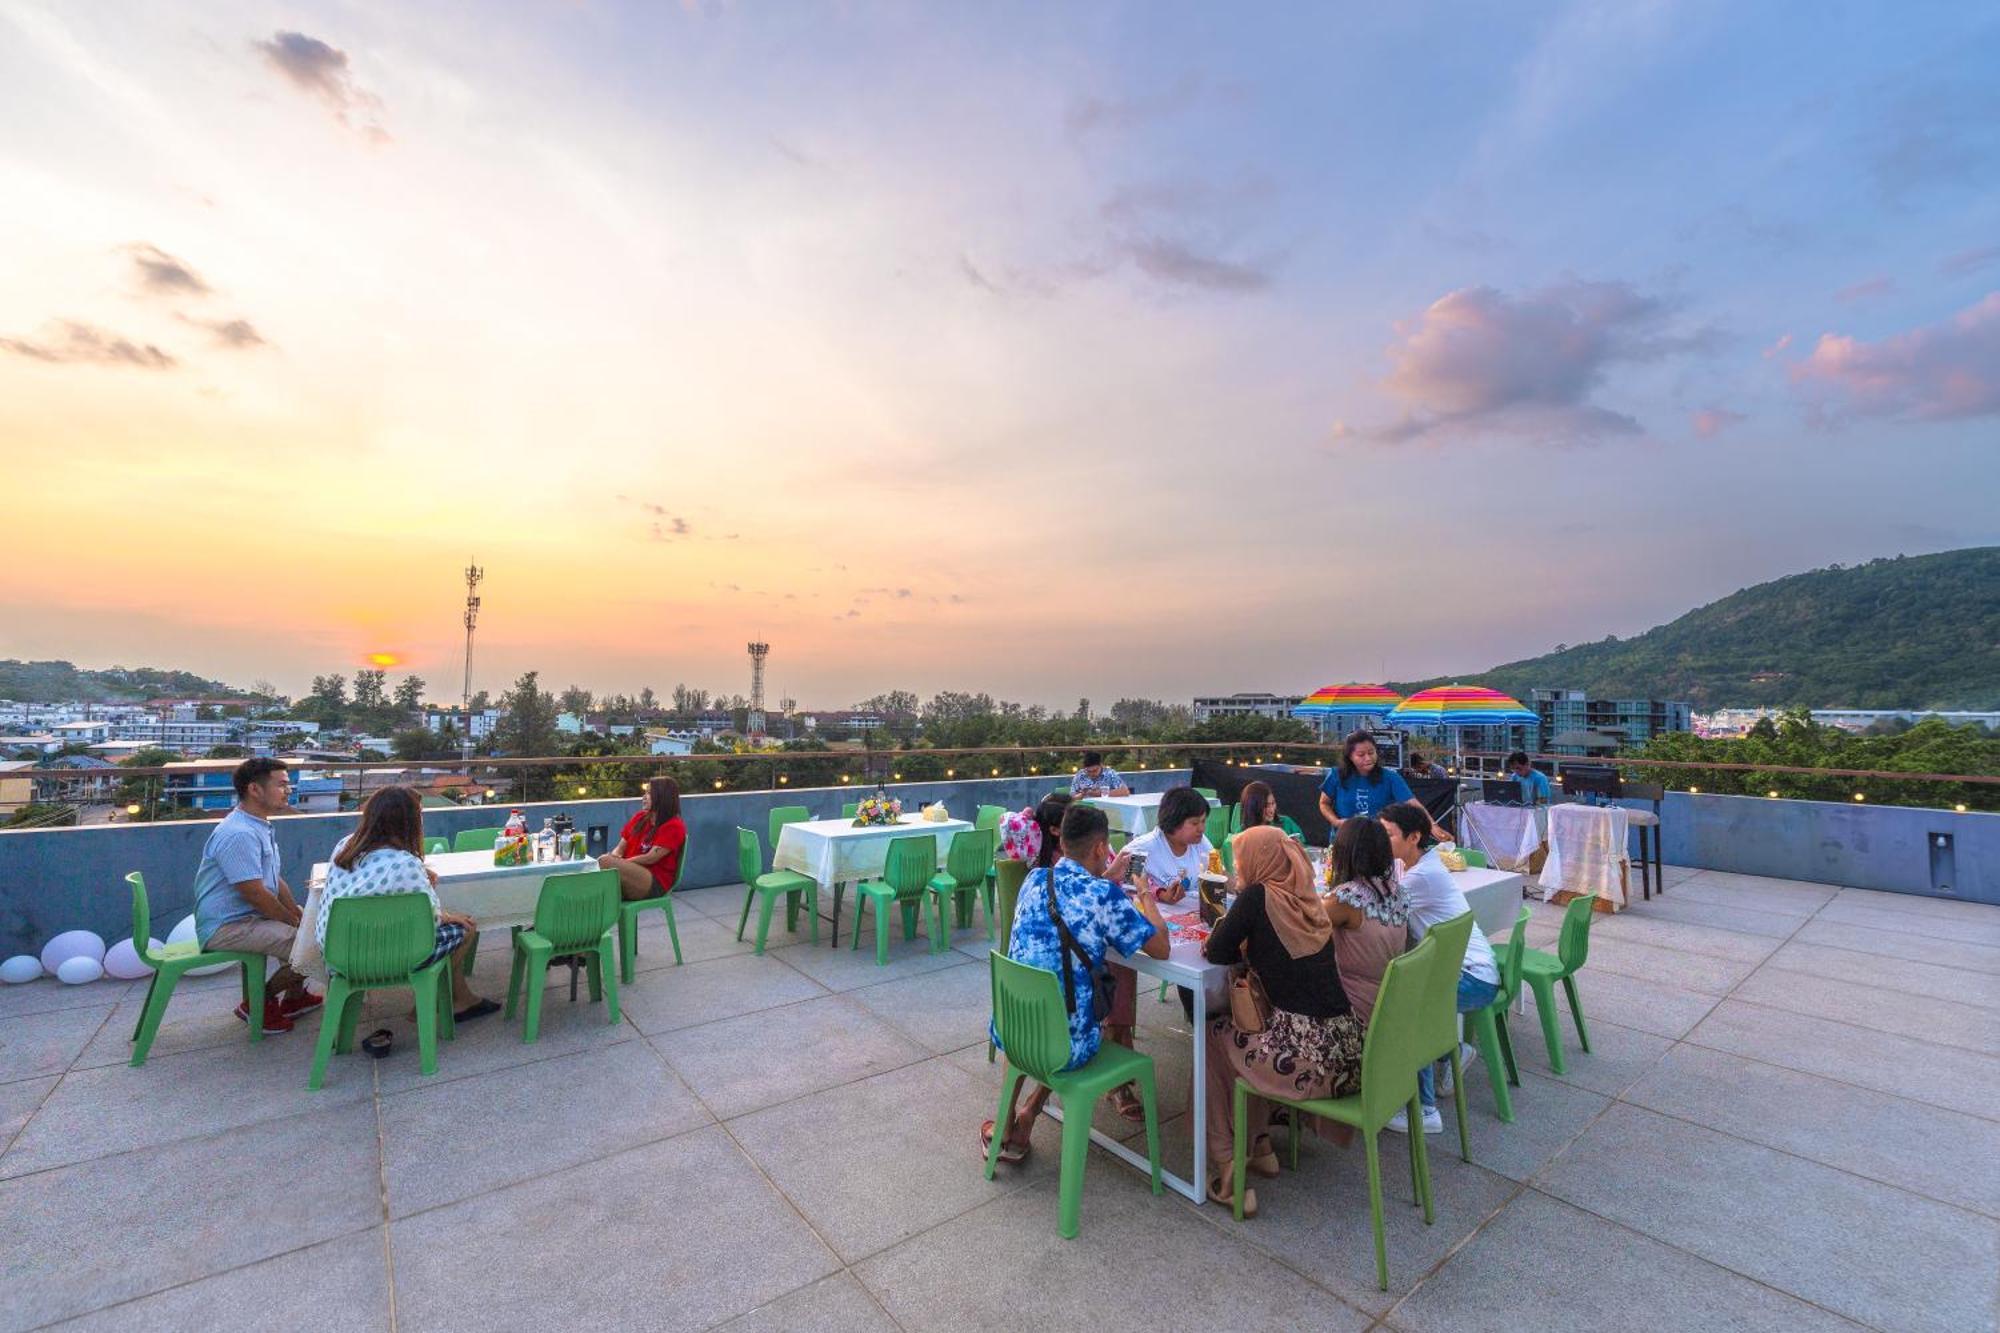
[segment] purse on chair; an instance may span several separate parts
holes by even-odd
[[[1248,1034],[1262,1033],[1268,1025],[1271,1009],[1270,1001],[1255,971],[1246,965],[1238,972],[1232,974],[1229,989],[1229,1005],[1232,1025],[1239,1031]]]

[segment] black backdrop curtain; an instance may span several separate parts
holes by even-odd
[[[1318,796],[1324,770],[1295,771],[1289,768],[1235,766],[1204,757],[1193,762],[1191,786],[1213,788],[1224,805],[1239,804],[1242,788],[1252,781],[1263,781],[1273,789],[1280,813],[1298,822],[1308,844],[1322,846],[1330,841],[1330,827],[1319,811]],[[1454,779],[1405,777],[1413,792],[1440,825],[1455,834],[1453,820],[1457,783]]]

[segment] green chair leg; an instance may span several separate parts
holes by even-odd
[[[1434,1223],[1434,1204],[1428,1165],[1427,1136],[1419,1132],[1412,1132],[1408,1136],[1414,1146],[1420,1198],[1426,1225]],[[1409,1123],[1414,1127],[1420,1127],[1421,1103],[1414,1093],[1409,1104]]]
[[[916,937],[919,912],[919,906],[915,901],[900,903],[903,928],[903,937],[906,942],[912,940]]]
[[[877,901],[875,914],[876,934],[876,960],[878,966],[886,966],[888,962],[890,923],[888,913],[884,910],[885,904]]]
[[[322,1087],[326,1070],[340,1031],[344,1024],[349,992],[348,983],[337,975],[329,979],[321,1013],[320,1026],[315,1048],[315,1055],[308,1082],[308,1090],[318,1090]]]
[[[549,957],[545,956],[524,957],[526,968],[525,1014],[522,1040],[524,1044],[531,1044],[538,1039],[542,1005],[547,983],[546,973]]]
[[[1079,1234],[1081,1197],[1084,1173],[1087,1162],[1093,1107],[1087,1103],[1069,1104],[1067,1100],[1064,1109],[1059,1188],[1059,1234],[1065,1239],[1073,1239]]]
[[[517,947],[512,955],[509,984],[502,1018],[510,1023],[515,1016],[523,985],[526,957]]]
[[[1508,1085],[1508,1061],[1501,1051],[1499,1034],[1503,1027],[1491,1010],[1487,1009],[1468,1014],[1466,1018],[1482,1061],[1486,1064],[1497,1113],[1502,1123],[1513,1123],[1514,1117]]]
[[[618,992],[618,981],[613,968],[613,940],[608,934],[598,947],[599,969],[603,977],[603,994],[609,1023],[615,1025],[622,1022]]]
[[[1574,1025],[1578,1035],[1581,1048],[1584,1053],[1590,1053],[1590,1046],[1574,977],[1572,975],[1561,978],[1569,1004]]]
[[[135,1067],[143,1065],[164,1015],[166,1006],[177,977],[163,981],[165,974],[156,971],[150,984],[146,1000],[135,1028],[133,1037],[134,1049],[129,1063]],[[262,1023],[253,1021],[250,1025],[257,1036],[261,1036]]]
[[[1240,1078],[1234,1081],[1232,1112],[1233,1133],[1232,1150],[1232,1202],[1234,1219],[1240,1223],[1244,1218],[1244,1202],[1247,1183],[1247,1087]],[[1206,1189],[1206,1182],[1195,1182],[1198,1186]]]
[[[436,1053],[438,1020],[436,989],[440,968],[434,965],[415,975],[415,1004],[420,1060],[420,1074],[426,1076],[435,1074],[437,1066]]]
[[[676,918],[671,894],[662,900],[664,905],[662,909],[664,913],[674,953],[676,966],[683,966],[683,956],[678,937]]]
[[[350,987],[344,998],[335,1049],[337,1053],[348,1054],[356,1050],[356,1033],[363,1004],[363,993]]]
[[[1555,1074],[1562,1075],[1567,1071],[1561,1048],[1562,1044],[1552,986],[1548,978],[1531,974],[1525,978],[1535,996],[1536,1005],[1547,1049],[1550,1067]]]
[[[1449,1057],[1453,1078],[1453,1087],[1462,1160],[1469,1163],[1472,1159],[1470,1155],[1466,1098],[1460,1052],[1454,1047]],[[1413,1138],[1422,1136],[1412,1134]]]
[[[764,953],[767,943],[773,907],[773,895],[766,893],[759,895],[757,932],[756,930],[754,953],[760,955]]]
[[[994,1122],[995,1130],[989,1143],[985,1168],[985,1178],[991,1180],[994,1176],[1002,1141],[1010,1129],[1008,1111],[1013,1101],[1015,1089],[1023,1076],[1010,1062],[1002,1065],[1003,1075]]]
[[[754,887],[747,887],[743,905],[739,920],[739,926],[736,938],[740,942],[743,938],[753,900],[758,896]]]
[[[621,981],[630,984],[634,979],[636,962],[638,925],[636,914],[628,915],[621,913],[618,932],[619,974]]]
[[[1379,1290],[1388,1291],[1381,1169],[1376,1132],[1368,1132],[1365,1136],[1366,1163],[1371,1217]],[[1413,1124],[1411,1137],[1421,1138],[1421,1124]],[[1239,1164],[1243,1154],[1239,1147],[1237,1155]],[[1241,1190],[1239,1186],[1237,1198],[1241,1199]],[[1238,1179],[1242,1179],[1240,1165]]]
[[[260,1042],[263,1035],[261,1018],[264,992],[265,970],[262,956],[258,956],[254,963],[248,960],[241,963],[241,982],[251,1042]]]
[[[1137,1080],[1143,1109],[1152,1191],[1155,1196],[1163,1194],[1158,1107],[1154,1066],[1149,1063],[1143,1067]]]

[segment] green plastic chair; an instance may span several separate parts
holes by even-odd
[[[497,828],[480,829],[463,830],[454,835],[451,845],[452,851],[492,851],[503,829]]]
[[[857,814],[860,802],[849,802],[843,804],[841,808],[843,818],[853,819]]]
[[[1467,867],[1483,869],[1490,867],[1490,861],[1487,853],[1481,850],[1465,848],[1459,848],[1460,853]]]
[[[738,873],[747,887],[736,939],[742,940],[753,900],[759,903],[759,918],[754,952],[759,955],[765,952],[774,899],[782,894],[786,898],[788,921],[795,924],[797,904],[803,894],[809,918],[812,942],[818,942],[818,883],[809,876],[789,870],[760,871],[762,856],[755,831],[738,826]]]
[[[425,856],[451,852],[452,848],[450,840],[442,837],[431,837],[426,840],[425,849]]]
[[[956,831],[947,850],[945,869],[932,876],[926,884],[926,899],[934,907],[936,923],[931,942],[932,952],[941,952],[949,945],[950,929],[946,923],[946,903],[957,909],[957,914],[969,924],[968,904],[981,901],[987,877],[993,866],[997,835],[993,829],[977,829]],[[993,929],[993,904],[988,900],[986,926],[990,940]]]
[[[1122,831],[1113,831],[1108,834],[1109,846],[1114,855],[1125,847],[1130,840],[1130,835]]]
[[[1217,789],[1201,787],[1196,787],[1192,789],[1198,794],[1212,801],[1219,801],[1219,794]]]
[[[783,828],[790,824],[808,821],[812,818],[810,810],[804,806],[785,806],[773,808],[767,820],[767,836],[772,862],[770,869],[775,870],[775,859]],[[786,930],[796,932],[800,899],[789,895],[786,900]]]
[[[980,830],[997,830],[1006,812],[1006,808],[998,805],[980,805],[976,811],[974,827]]]
[[[998,943],[997,951],[1005,957],[1011,946],[1011,929],[1021,889],[1031,868],[1027,862],[1009,858],[995,861],[995,872]],[[996,1050],[989,1038],[988,1063],[994,1062]]]
[[[1461,1029],[1456,1006],[1458,983],[1475,920],[1469,911],[1427,928],[1426,938],[1437,937],[1438,956],[1423,1011],[1423,1041],[1433,1060],[1447,1058],[1452,1072],[1454,1098],[1462,1160],[1470,1162],[1467,1114],[1460,1055]],[[1411,1134],[1420,1135],[1421,1126],[1412,1121]]]
[[[241,981],[251,1041],[262,1040],[262,1006],[266,960],[263,954],[239,951],[205,951],[193,940],[153,947],[150,934],[151,916],[147,892],[141,872],[130,872],[124,877],[132,892],[133,912],[132,939],[136,953],[153,971],[146,998],[132,1036],[134,1050],[129,1064],[142,1067],[179,978],[192,969],[217,965],[238,965],[242,968]]]
[[[548,875],[542,883],[531,928],[514,927],[512,965],[504,1018],[512,1020],[525,986],[524,1044],[537,1041],[547,970],[554,957],[581,954],[586,959],[591,1000],[604,999],[610,1024],[621,1022],[615,967],[616,933],[620,918],[620,890],[616,871],[591,870]]]
[[[1532,916],[1531,909],[1524,905],[1520,910],[1508,942],[1495,954],[1501,981],[1494,1002],[1486,1008],[1464,1015],[1465,1022],[1487,1068],[1498,1115],[1502,1123],[1513,1123],[1514,1117],[1509,1086],[1519,1086],[1519,1077],[1506,1024],[1507,1013],[1519,992],[1527,926]]]
[[[1135,1081],[1140,1089],[1153,1193],[1163,1193],[1154,1059],[1108,1041],[1081,1069],[1065,1070],[1070,1057],[1069,1029],[1061,979],[1056,972],[1015,962],[996,950],[990,953],[993,1022],[1006,1055],[993,1135],[988,1148],[984,1175],[991,1181],[1006,1128],[1006,1114],[1020,1080],[1025,1076],[1050,1087],[1061,1100],[1064,1112],[1059,1190],[1059,1233],[1067,1240],[1079,1233],[1081,1196],[1094,1104],[1116,1088]]]
[[[429,897],[420,892],[338,898],[329,907],[324,949],[328,980],[308,1089],[320,1090],[331,1054],[351,1052],[365,992],[403,987],[412,990],[417,1022],[421,1075],[435,1074],[438,1036],[454,1037],[449,956],[423,966],[436,947],[436,916]]]
[[[1220,849],[1226,846],[1236,808],[1234,805],[1215,807],[1211,809],[1205,827],[1205,835],[1212,847]]]
[[[1289,816],[1281,814],[1277,817],[1278,826],[1295,841],[1303,841],[1303,832],[1301,826]]]
[[[1429,934],[1416,948],[1394,958],[1385,969],[1363,1045],[1360,1091],[1338,1099],[1292,1100],[1254,1091],[1240,1078],[1234,1082],[1233,1196],[1236,1219],[1241,1221],[1246,1184],[1248,1096],[1255,1095],[1298,1112],[1290,1118],[1290,1161],[1295,1169],[1303,1115],[1316,1115],[1351,1126],[1363,1135],[1379,1290],[1388,1290],[1378,1134],[1399,1109],[1407,1113],[1411,1129],[1408,1137],[1414,1193],[1428,1225],[1435,1221],[1416,1075],[1429,1061],[1423,1039],[1423,1007],[1437,970],[1438,940]]]
[[[629,984],[634,981],[636,957],[638,952],[638,917],[644,911],[659,910],[665,917],[677,967],[682,964],[683,958],[678,936],[673,894],[684,874],[689,847],[684,843],[680,859],[676,866],[674,881],[665,894],[643,899],[624,901],[621,892],[618,916],[618,945],[621,982]]]
[[[1071,796],[1072,791],[1070,786],[1066,785],[1052,789],[1044,795],[1048,797]]]
[[[1595,896],[1581,896],[1568,903],[1561,925],[1556,956],[1533,948],[1525,949],[1521,964],[1521,979],[1534,993],[1552,1071],[1558,1075],[1566,1073],[1553,994],[1554,982],[1561,981],[1583,1052],[1590,1053],[1587,1032],[1574,979],[1575,973],[1583,967],[1587,958],[1589,934],[1596,900]]]
[[[864,909],[872,903],[876,911],[877,966],[887,966],[889,930],[888,908],[892,903],[902,906],[905,940],[915,938],[917,910],[938,867],[936,834],[896,837],[889,845],[882,877],[857,884],[851,949],[859,947]]]

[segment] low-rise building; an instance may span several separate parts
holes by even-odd
[[[1533,689],[1529,704],[1539,717],[1533,748],[1542,753],[1587,755],[1608,753],[1641,746],[1655,736],[1668,732],[1685,732],[1693,730],[1692,706],[1689,702],[1642,699],[1606,699],[1593,697],[1581,690],[1559,689]]]
[[[1198,723],[1221,717],[1239,717],[1290,718],[1294,708],[1303,702],[1304,696],[1279,695],[1263,692],[1240,692],[1224,696],[1196,696],[1193,701],[1193,718]]]

